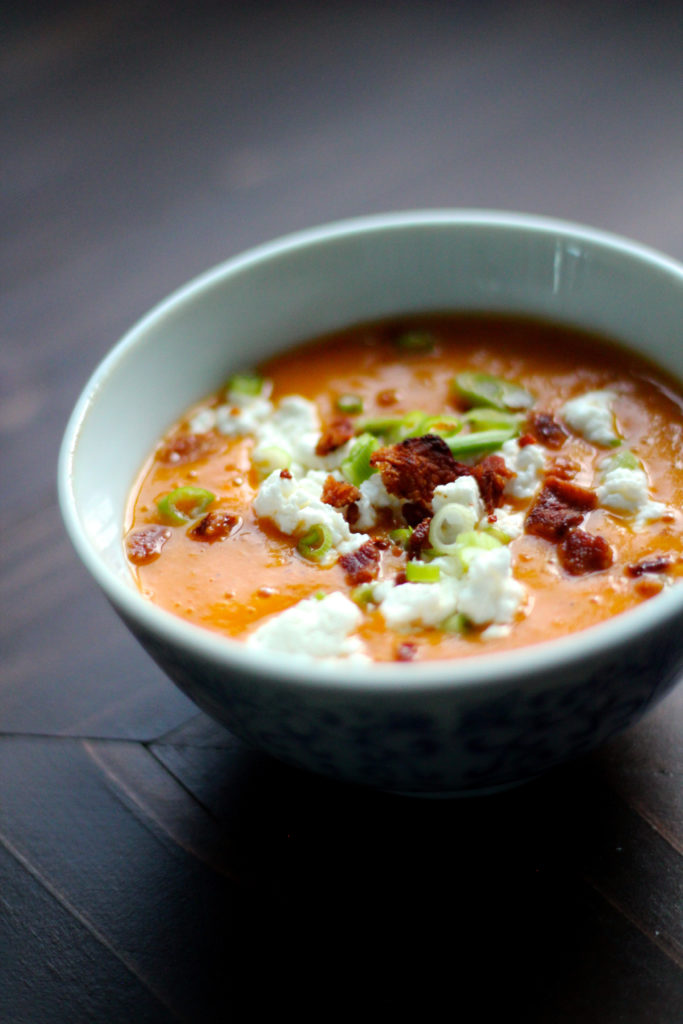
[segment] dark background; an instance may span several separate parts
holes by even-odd
[[[495,2],[193,3],[163,2],[73,3],[9,6],[0,17],[0,562],[0,1022],[243,1021],[266,1006],[326,1018],[348,998],[357,1012],[390,1014],[419,998],[421,1015],[520,1016],[526,1021],[674,1024],[683,1015],[683,779],[681,686],[645,721],[595,755],[510,794],[462,802],[416,802],[348,789],[294,772],[251,752],[199,713],[157,670],[120,625],[72,553],[57,513],[54,483],[57,449],[69,412],[92,369],[122,333],[162,296],[217,261],[286,232],[346,216],[419,207],[485,207],[553,215],[628,235],[683,260],[683,6],[679,3]]]

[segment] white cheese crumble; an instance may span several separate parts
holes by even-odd
[[[474,551],[465,573],[456,558],[434,558],[429,565],[438,565],[441,573],[439,581],[432,583],[405,583],[398,586],[388,582],[380,583],[373,588],[373,597],[389,627],[399,630],[412,626],[439,627],[452,614],[459,611],[474,625],[505,624],[512,622],[526,595],[525,587],[512,576],[511,551],[503,546]]]
[[[315,524],[328,528],[332,546],[319,564],[330,564],[339,556],[356,550],[369,538],[365,533],[351,532],[349,525],[340,511],[320,500],[327,475],[324,471],[312,470],[300,478],[283,476],[277,469],[263,481],[254,500],[254,510],[260,518],[269,519],[285,534],[297,537],[302,536]]]
[[[352,635],[361,623],[362,613],[356,605],[341,593],[333,592],[319,599],[315,597],[305,599],[262,623],[246,640],[249,647],[285,654],[301,655],[318,659],[345,659],[357,662],[371,661],[364,653],[364,645],[360,639]]]
[[[474,625],[484,625],[490,623],[506,624],[511,621],[525,598],[525,587],[512,577],[511,554],[509,548],[502,546],[491,550],[482,549],[472,561],[462,583],[459,596],[458,608]]]
[[[464,475],[451,482],[435,487],[432,503],[434,513],[438,512],[442,507],[448,504],[456,504],[471,508],[477,521],[484,515],[484,506],[477,482],[472,475]]]
[[[361,497],[357,503],[359,514],[355,525],[358,529],[367,530],[376,524],[378,509],[388,509],[399,517],[403,502],[398,498],[388,492],[379,472],[373,472],[369,478],[362,482],[359,488]]]
[[[569,427],[589,442],[604,446],[611,446],[621,441],[616,431],[613,404],[616,397],[615,393],[609,390],[598,390],[585,393],[567,402],[561,410],[561,415]]]
[[[521,536],[524,532],[525,512],[512,510],[509,506],[504,506],[495,510],[495,522],[486,524],[503,534],[509,542]]]
[[[512,497],[523,499],[533,496],[541,483],[545,469],[546,459],[544,449],[536,443],[520,446],[518,439],[512,438],[502,444],[501,455],[508,469],[515,475],[507,481],[505,487],[505,494]]]
[[[667,506],[650,498],[648,480],[645,470],[639,467],[627,467],[608,463],[608,467],[601,474],[602,481],[597,488],[598,501],[601,506],[618,515],[633,519],[633,525],[638,529],[659,518],[667,511]]]
[[[385,583],[374,588],[373,599],[378,600],[382,616],[389,627],[398,630],[406,629],[411,626],[439,627],[441,623],[458,609],[458,582],[450,578],[436,583],[407,583],[400,585]]]

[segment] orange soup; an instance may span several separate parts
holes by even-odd
[[[322,658],[387,661],[460,657],[532,644],[580,630],[633,607],[677,582],[682,573],[683,401],[674,383],[646,361],[601,338],[565,327],[517,318],[456,315],[395,320],[354,327],[302,345],[231,378],[215,394],[185,413],[149,457],[131,494],[124,544],[141,593],[171,612],[255,647]]]

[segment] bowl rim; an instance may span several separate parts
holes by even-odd
[[[598,660],[620,645],[630,645],[655,628],[683,616],[683,586],[674,587],[632,609],[568,636],[508,650],[433,661],[367,663],[322,660],[293,655],[284,660],[282,654],[247,647],[245,643],[193,624],[157,606],[108,567],[82,529],[72,480],[78,444],[90,411],[113,370],[144,338],[147,331],[227,278],[275,257],[351,235],[405,229],[465,226],[525,231],[538,235],[552,235],[589,244],[641,261],[683,282],[683,264],[650,247],[620,235],[574,222],[541,215],[489,209],[434,208],[372,214],[334,221],[287,234],[255,246],[214,265],[171,292],[134,323],[96,366],[84,387],[67,422],[59,452],[57,472],[58,501],[66,531],[81,561],[118,611],[149,634],[215,664],[256,678],[276,680],[296,688],[335,690],[346,692],[434,692],[503,687],[524,678],[527,682],[588,660]]]

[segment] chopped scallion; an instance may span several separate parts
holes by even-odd
[[[465,615],[460,612],[454,612],[444,620],[440,628],[445,632],[452,634],[461,634],[465,632],[468,624]]]
[[[469,425],[472,431],[480,431],[494,429],[509,429],[518,430],[520,419],[519,414],[483,406],[470,408],[462,417],[463,422]]]
[[[391,531],[389,537],[392,542],[403,547],[406,547],[413,531],[411,527],[405,528],[398,528]]]
[[[473,530],[462,533],[457,539],[453,553],[458,559],[463,568],[466,572],[475,557],[483,550],[493,550],[502,546],[500,541],[487,532]]]
[[[336,398],[335,405],[338,411],[348,414],[356,414],[363,412],[363,400],[361,396],[353,394],[342,394]]]
[[[329,528],[323,524],[314,524],[299,540],[297,546],[298,552],[305,558],[312,561],[318,561],[322,560],[332,546],[332,537]]]
[[[472,508],[458,503],[452,502],[441,507],[435,514],[431,521],[429,529],[429,540],[432,548],[440,554],[451,554],[456,552],[458,539],[465,532],[472,531],[476,523],[476,514]]]
[[[440,569],[438,565],[430,565],[415,561],[410,561],[406,563],[405,574],[408,582],[420,582],[431,583],[438,582],[440,578]]]
[[[476,406],[486,406],[501,410],[513,410],[526,409],[533,405],[534,400],[532,395],[519,385],[513,382],[481,372],[473,371],[463,371],[455,376],[451,382],[452,390],[470,404]]]
[[[236,394],[248,396],[255,396],[260,395],[263,389],[264,381],[262,377],[255,373],[243,372],[232,375],[229,379],[226,386],[226,393],[232,392]]]
[[[183,486],[161,497],[157,502],[157,508],[164,523],[177,526],[183,525],[202,515],[215,499],[215,495],[206,489],[194,486]]]
[[[395,342],[398,348],[403,351],[412,352],[424,352],[431,351],[435,346],[436,340],[434,336],[431,332],[423,330],[408,330],[398,335]]]
[[[350,596],[355,603],[361,607],[365,606],[373,601],[373,585],[366,583],[358,586],[353,589]]]
[[[341,463],[341,471],[347,481],[357,487],[358,487],[376,471],[369,461],[372,453],[380,447],[380,441],[370,433],[363,433],[356,440],[352,446],[348,455]]]
[[[467,456],[487,452],[494,451],[502,446],[504,442],[516,435],[518,429],[498,429],[494,430],[478,431],[466,434],[462,433],[444,439],[454,456]]]

